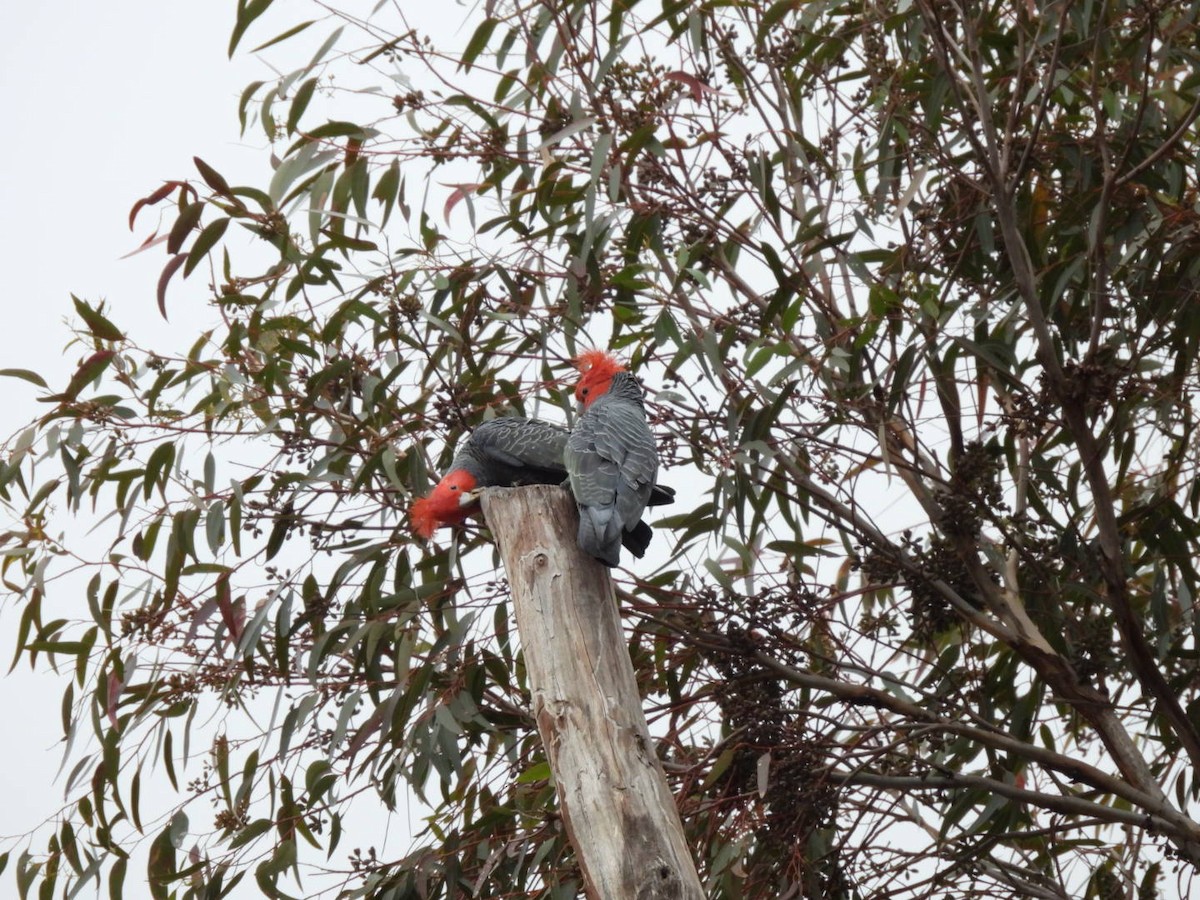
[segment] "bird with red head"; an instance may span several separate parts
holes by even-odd
[[[636,529],[643,529],[643,545],[649,541],[648,527],[640,519],[656,487],[657,461],[655,442],[646,418],[641,386],[623,363],[604,351],[592,350],[578,355],[574,363],[582,375],[574,393],[584,409],[569,437],[563,458],[580,515],[577,543],[582,550],[610,567],[618,565],[621,545],[629,546],[627,536]]]
[[[627,371],[627,367],[612,355],[602,350],[583,351],[575,358],[574,363],[582,376],[575,390],[575,398],[587,409],[596,399],[609,391],[614,377],[617,373]]]
[[[427,496],[414,501],[410,513],[410,519],[414,530],[422,539],[429,539],[440,525],[461,524],[470,512],[477,498],[474,492],[478,482],[476,477],[463,466],[447,473]]]
[[[569,433],[565,428],[549,423],[513,416],[491,419],[479,425],[463,442],[456,453],[448,471],[428,495],[413,502],[409,519],[415,533],[423,539],[429,540],[439,526],[460,525],[476,510],[482,489],[494,486],[513,486],[533,484],[564,484],[568,478],[563,459]],[[649,542],[651,528],[639,521],[625,536],[624,545],[640,558]],[[658,485],[649,501],[650,506],[673,502],[674,490]]]

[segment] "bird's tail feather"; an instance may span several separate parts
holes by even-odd
[[[667,505],[674,502],[676,493],[675,489],[665,485],[656,484],[652,488],[646,505],[651,506]]]
[[[578,533],[578,545],[582,550],[610,567],[616,567],[619,563],[621,540],[620,525],[612,514],[605,520],[601,520],[592,508],[585,507],[580,510],[580,521]]]
[[[643,558],[652,537],[652,528],[643,521],[638,521],[634,528],[622,534],[622,544],[627,549],[638,559]]]

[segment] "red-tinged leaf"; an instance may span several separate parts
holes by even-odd
[[[174,274],[184,263],[187,257],[183,253],[173,257],[163,269],[157,287],[157,297],[158,307],[163,318],[167,319],[165,303],[167,285]]]
[[[230,187],[225,179],[214,169],[197,156],[192,158],[195,165],[206,183],[217,193],[224,196],[231,196],[232,194]]]
[[[211,598],[201,605],[193,615],[185,641],[189,644],[193,643],[201,626],[219,608],[219,596]]]
[[[363,724],[357,731],[351,741],[347,751],[347,755],[351,766],[357,754],[369,737],[381,728],[386,715],[390,715],[390,709],[385,705],[381,704]]]
[[[245,630],[245,626],[247,617],[247,610],[245,597],[240,597],[233,603],[233,611],[236,637],[231,642],[235,644],[239,642]]]
[[[196,202],[183,207],[170,231],[167,246],[167,252],[171,254],[179,253],[188,235],[198,224],[204,209],[205,204],[201,202]]]
[[[164,242],[168,239],[169,235],[160,235],[156,232],[149,237],[138,247],[119,258],[126,259],[145,251],[151,247],[155,246]]]
[[[188,857],[192,868],[191,881],[194,888],[198,888],[202,886],[203,882],[203,877],[200,870],[202,861],[199,849],[197,845],[193,845],[189,852]]]
[[[230,588],[228,582],[228,575],[219,577],[217,584],[217,602],[222,618],[230,636],[230,642],[236,644],[240,639],[244,629],[246,612],[244,598],[239,598],[236,602],[232,600]]]
[[[117,705],[123,686],[123,681],[114,671],[109,673],[107,683],[106,714],[114,730],[119,728],[118,721],[116,715]]]
[[[84,321],[92,335],[100,340],[121,341],[125,339],[125,335],[108,319],[98,310],[94,309],[84,301],[72,294],[72,298],[76,311]]]
[[[131,209],[129,217],[129,228],[133,229],[136,217],[139,211],[145,206],[155,205],[160,202],[176,188],[188,189],[186,183],[175,181],[168,181],[149,195],[137,201]]]
[[[444,184],[443,186],[455,188],[446,202],[444,208],[444,220],[448,223],[450,214],[454,207],[461,201],[477,191],[485,185],[475,183],[465,183],[461,184]]]
[[[116,353],[111,350],[103,350],[95,353],[83,362],[71,378],[65,390],[61,394],[43,399],[55,401],[73,401],[85,387],[101,374],[104,369],[110,364]]]
[[[708,85],[695,76],[680,70],[676,70],[664,74],[665,78],[677,81],[685,85],[690,90],[693,100],[700,101],[706,93],[717,93],[716,89]]]

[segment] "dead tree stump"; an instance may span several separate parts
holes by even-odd
[[[577,512],[569,492],[558,486],[538,485],[520,488],[491,488],[483,493],[482,508],[498,545],[508,577],[529,680],[533,711],[556,784],[562,816],[583,872],[587,894],[594,900],[699,900],[704,896],[683,832],[678,812],[647,728],[608,569],[579,550],[576,544]]]

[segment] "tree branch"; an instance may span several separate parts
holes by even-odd
[[[1178,844],[1187,848],[1189,857],[1195,859],[1200,850],[1196,835],[1180,829],[1165,819],[1155,815],[1105,806],[1083,798],[1047,794],[1018,787],[999,780],[980,776],[957,774],[910,776],[879,774],[859,771],[851,772],[830,771],[829,778],[841,784],[871,786],[894,790],[949,790],[973,788],[1038,807],[1073,816],[1086,815],[1108,822],[1152,829],[1171,838]]]

